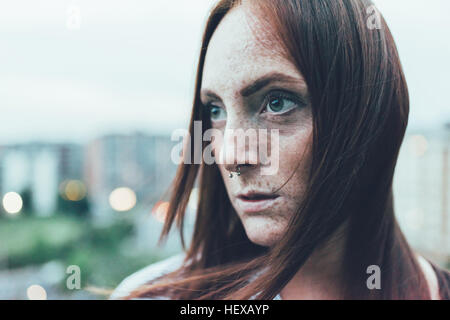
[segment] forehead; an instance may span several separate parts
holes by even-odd
[[[253,12],[242,4],[232,10],[226,15],[217,28],[214,33],[209,44],[206,55],[202,78],[202,88],[207,88],[215,90],[224,90],[232,87],[237,89],[268,73],[275,72],[281,72],[294,77],[303,78],[294,65],[286,56],[282,48],[260,20],[256,18]]]

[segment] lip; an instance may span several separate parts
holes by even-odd
[[[236,196],[236,200],[239,207],[246,213],[257,213],[265,210],[271,207],[280,196],[272,193],[252,191],[250,192],[242,193]]]

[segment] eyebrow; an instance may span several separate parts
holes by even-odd
[[[270,84],[274,82],[286,82],[301,85],[306,85],[304,80],[300,78],[293,77],[279,72],[271,72],[259,78],[252,83],[246,86],[242,89],[239,92],[241,96],[246,97],[250,96],[259,91]],[[221,100],[219,96],[211,90],[207,89],[203,89],[202,94],[216,99]]]

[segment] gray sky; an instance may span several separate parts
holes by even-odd
[[[215,0],[119,0],[1,0],[0,5],[0,144],[33,140],[70,141],[84,142],[106,132],[129,132],[137,129],[170,132],[173,128],[186,127],[191,105],[196,63],[202,30],[208,11]],[[449,92],[450,54],[450,2],[446,0],[378,0],[376,3],[388,22],[396,40],[409,85],[411,100],[410,126],[414,128],[435,126],[450,120],[450,107],[446,97]],[[80,30],[71,30],[67,26],[71,6],[79,7],[81,15]]]

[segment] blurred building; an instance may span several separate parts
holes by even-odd
[[[57,152],[51,149],[47,150],[44,149],[38,152],[35,157],[31,160],[32,164],[30,178],[30,188],[32,199],[32,203],[33,211],[41,215],[53,215],[57,207],[58,183],[58,159]]]
[[[78,181],[85,185],[92,213],[95,218],[104,219],[111,217],[111,206],[109,202],[109,196],[114,189],[124,187],[133,190],[140,205],[151,207],[163,194],[168,187],[175,174],[176,166],[171,160],[171,150],[174,145],[169,136],[147,135],[140,133],[128,135],[107,135],[94,140],[85,146],[70,144],[31,143],[1,146],[0,151],[0,195],[13,191],[23,195],[30,192],[33,212],[43,216],[52,214],[57,211],[58,201],[58,195],[67,191],[67,181]]]
[[[30,143],[3,146],[0,150],[0,192],[2,195],[11,191],[16,192],[22,195],[29,194],[31,198],[29,204],[34,213],[38,215],[45,216],[54,214],[57,209],[57,202],[60,184],[67,179],[82,179],[83,174],[82,169],[82,157],[83,151],[81,146],[76,144],[54,144],[34,142]]]
[[[449,172],[450,164],[449,156],[450,142],[450,127],[408,132],[401,149],[394,178],[394,189],[396,214],[401,226],[412,246],[424,255],[439,262],[444,263],[450,258],[450,214],[449,210],[450,192],[450,176]]]
[[[141,133],[137,133],[129,135],[109,135],[98,138],[87,145],[85,156],[85,179],[92,211],[95,218],[102,220],[111,216],[111,207],[109,201],[109,196],[114,189],[126,187],[134,191],[139,204],[150,210],[152,204],[159,200],[163,193],[169,186],[175,174],[176,166],[171,160],[171,150],[174,145],[169,136],[149,135]]]

